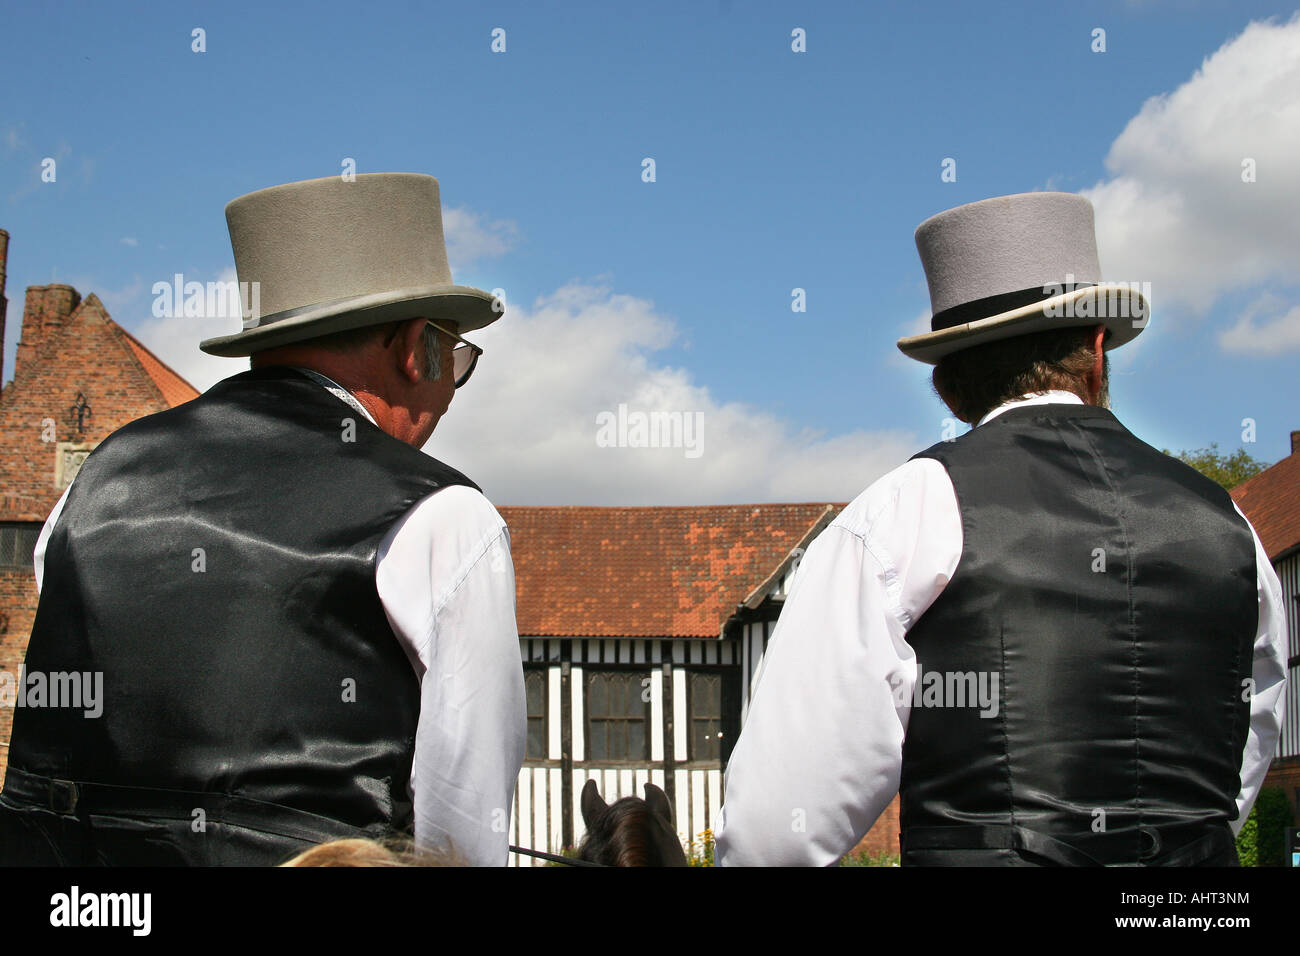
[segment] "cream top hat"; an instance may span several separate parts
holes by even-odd
[[[445,247],[438,182],[432,176],[408,173],[357,174],[350,182],[338,176],[269,187],[240,197],[227,204],[226,215],[239,283],[257,283],[260,315],[246,316],[240,333],[203,340],[199,348],[209,354],[232,357],[354,328],[420,316],[455,323],[461,333],[486,326],[503,315],[503,308],[488,291],[453,284]]]
[[[1048,329],[1104,324],[1108,331],[1104,348],[1111,349],[1134,339],[1146,325],[1150,308],[1142,292],[1123,284],[1103,284],[1097,253],[1093,207],[1088,200],[1075,194],[1039,192],[998,197],[956,207],[925,220],[916,230],[915,239],[929,287],[932,307],[931,332],[898,340],[898,348],[910,357],[933,365],[952,352],[975,345]]]

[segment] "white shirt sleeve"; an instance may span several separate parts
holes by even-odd
[[[39,535],[33,554],[33,565],[38,595],[43,585],[44,567],[44,561],[49,539],[59,519],[72,486],[70,482],[47,518]]]
[[[508,530],[496,510],[479,491],[456,485],[428,496],[397,523],[380,546],[375,581],[390,624],[411,659],[421,686],[421,702],[411,780],[417,843],[452,851],[459,860],[470,865],[506,865],[508,850],[508,827],[516,782],[523,762],[526,734],[525,693],[515,614],[515,585]]]
[[[949,582],[961,556],[962,532],[955,494],[943,465],[931,459],[915,459],[886,475],[855,500],[810,546],[801,563],[766,654],[761,676],[726,774],[726,798],[717,825],[716,850],[719,866],[832,865],[861,839],[898,790],[917,662],[905,634]]]
[[[1250,727],[1244,748],[1240,774],[1241,790],[1237,798],[1238,816],[1231,824],[1234,836],[1238,835],[1257,797],[1275,752],[1285,709],[1287,674],[1287,626],[1280,582],[1255,531],[1250,527],[1255,544],[1259,603],[1259,613],[1252,668],[1253,692],[1250,699]]]

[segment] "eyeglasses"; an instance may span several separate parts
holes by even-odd
[[[464,385],[469,379],[483,350],[479,347],[463,339],[460,335],[441,325],[430,320],[426,320],[428,324],[459,342],[452,350],[454,383],[457,389]]]

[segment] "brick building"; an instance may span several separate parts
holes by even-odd
[[[12,380],[0,389],[0,671],[18,674],[38,604],[31,555],[44,520],[91,449],[114,430],[135,419],[174,406],[199,395],[197,391],[111,318],[93,292],[84,299],[72,286],[57,284],[27,288]],[[0,356],[6,329],[5,280],[9,235],[0,229]],[[0,706],[0,777],[6,766],[13,710]]]
[[[1257,475],[1233,488],[1230,493],[1238,506],[1252,523],[1281,583],[1288,628],[1288,679],[1286,709],[1278,748],[1264,785],[1281,787],[1290,801],[1293,813],[1300,817],[1300,430],[1291,434],[1291,454]]]

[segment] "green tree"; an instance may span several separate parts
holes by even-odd
[[[1237,838],[1237,848],[1240,861],[1243,866],[1280,866],[1284,864],[1285,842],[1285,830],[1294,824],[1290,804],[1282,787],[1264,787]]]
[[[1182,451],[1176,454],[1166,449],[1161,451],[1166,454],[1176,457],[1226,489],[1230,489],[1265,470],[1270,464],[1253,458],[1242,448],[1231,454],[1222,454],[1218,452],[1217,443],[1211,443],[1210,447],[1186,451]]]

